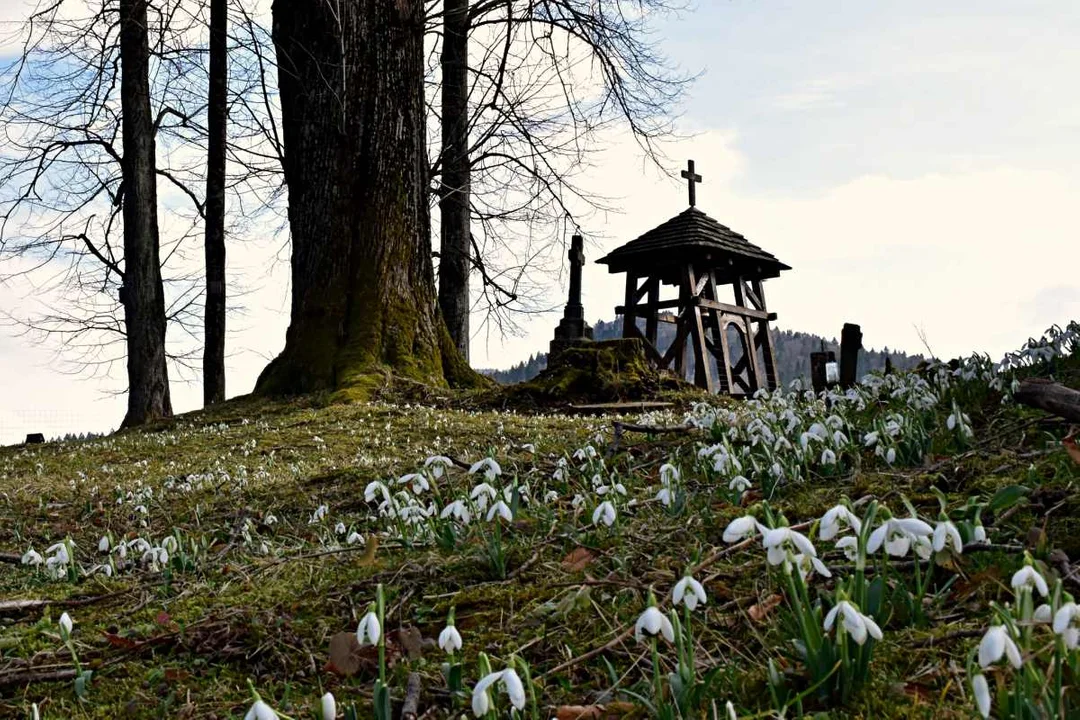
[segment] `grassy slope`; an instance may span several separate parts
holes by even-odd
[[[96,575],[71,583],[54,581],[18,563],[0,563],[0,598],[56,600],[47,609],[0,613],[0,716],[24,717],[31,702],[41,703],[44,717],[241,717],[250,703],[244,681],[251,677],[266,699],[297,717],[313,717],[319,695],[329,688],[343,701],[370,698],[371,676],[340,678],[324,670],[330,635],[354,628],[381,581],[390,590],[388,626],[416,625],[426,638],[436,636],[452,603],[465,644],[465,683],[475,682],[475,653],[482,649],[502,660],[515,651],[532,663],[534,677],[608,642],[637,617],[650,587],[667,594],[695,550],[705,555],[723,546],[719,534],[740,511],[690,479],[691,510],[673,518],[651,502],[624,513],[618,534],[587,529],[589,508],[576,517],[565,497],[555,513],[527,513],[507,532],[509,580],[496,580],[479,544],[471,542],[453,552],[384,543],[370,562],[358,546],[328,553],[338,520],[365,533],[368,508],[362,495],[366,482],[414,471],[427,455],[441,453],[469,462],[494,452],[508,473],[551,475],[556,456],[571,452],[601,431],[610,443],[611,419],[476,412],[387,404],[319,407],[239,401],[149,432],[128,432],[103,440],[0,450],[0,552],[20,555],[31,543],[39,552],[70,534],[85,565],[92,563],[101,534],[159,539],[177,528],[203,546],[191,569],[163,574],[131,569],[111,579]],[[901,492],[923,509],[933,508],[932,483],[957,500],[1019,482],[1038,490],[1026,506],[997,521],[990,534],[996,543],[1020,542],[1048,514],[1048,543],[1080,556],[1080,505],[1071,488],[1080,475],[1056,440],[1066,428],[1033,411],[995,405],[971,410],[980,446],[932,468],[888,469],[866,457],[860,468],[842,478],[818,479],[784,489],[776,504],[795,522],[817,516],[840,497],[872,494],[896,505]],[[1022,563],[1017,553],[982,552],[960,559],[961,578],[945,600],[931,629],[889,628],[875,656],[873,681],[838,717],[971,717],[971,703],[962,694],[964,659],[987,621],[989,600],[1008,598],[1008,574]],[[712,693],[746,708],[765,708],[764,663],[782,640],[772,619],[754,624],[746,612],[775,591],[758,550],[727,554],[706,571],[709,600],[704,621],[698,618],[699,663],[720,667]],[[629,436],[612,463],[643,501],[655,493],[658,465],[675,453],[690,458],[696,438]],[[70,680],[11,683],[12,673],[70,668],[54,622],[64,608],[77,620],[75,639],[81,658],[96,670],[88,699],[76,701]],[[543,678],[542,695],[547,704],[590,702],[612,685],[605,662],[598,657]],[[648,655],[629,638],[604,652],[624,687],[647,693]],[[420,670],[429,689],[442,687],[439,650],[428,649],[422,658],[396,664],[391,685],[399,697],[408,670]],[[568,568],[561,560],[578,545],[591,548],[596,558],[582,571]],[[165,489],[168,477],[206,475],[190,492]],[[116,504],[117,491],[152,488],[152,497]],[[473,480],[459,470],[442,482],[467,490]],[[310,525],[310,514],[323,502],[329,506],[328,518]],[[587,587],[577,606],[552,608]],[[248,517],[253,541],[247,546],[240,530]],[[1080,364],[1073,357],[1067,371],[1075,382]],[[280,520],[270,527],[261,522],[269,512]],[[535,442],[535,457],[519,446]],[[270,554],[255,551],[264,539]]]

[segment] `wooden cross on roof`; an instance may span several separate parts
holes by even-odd
[[[694,160],[688,160],[687,169],[681,172],[681,177],[688,181],[689,199],[689,203],[691,207],[696,206],[696,183],[702,182],[702,176],[695,173],[695,165]]]

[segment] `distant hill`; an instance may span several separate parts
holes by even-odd
[[[774,329],[773,336],[780,379],[784,386],[796,378],[809,379],[809,353],[819,350],[824,342],[825,350],[833,350],[839,359],[839,343],[836,338],[828,339],[812,334],[795,331]],[[913,368],[925,358],[921,355],[911,355],[884,347],[880,350],[865,349],[860,353],[857,375],[860,377],[869,372],[883,369],[886,355],[891,357],[893,365],[898,370]],[[507,369],[483,369],[479,371],[503,384],[513,384],[531,379],[547,366],[547,353],[539,353]],[[622,320],[596,322],[593,337],[599,341],[621,337]],[[670,344],[674,334],[673,325],[661,324],[658,341],[661,349]],[[693,378],[693,365],[691,361],[687,370],[689,379]],[[740,353],[736,352],[734,360],[738,359]]]

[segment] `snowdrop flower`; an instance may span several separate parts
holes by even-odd
[[[921,561],[928,561],[934,553],[933,542],[928,538],[924,536],[918,536],[914,542],[913,547],[916,554]]]
[[[58,621],[58,624],[61,630],[62,637],[66,640],[72,632],[73,628],[73,621],[67,612],[63,612]]]
[[[832,573],[822,561],[816,557],[800,553],[792,556],[792,562],[800,574],[801,578],[805,581],[811,571],[816,572],[824,577],[832,577]],[[790,566],[785,566],[785,569],[790,570]]]
[[[497,682],[502,681],[504,687],[513,706],[520,711],[524,709],[526,700],[524,688],[520,679],[515,670],[508,668],[501,671],[491,673],[480,680],[474,688],[472,696],[472,707],[475,717],[482,717],[487,715],[491,708],[491,701],[488,689]]]
[[[972,540],[975,543],[985,543],[988,541],[986,532],[984,526],[978,522],[974,526]]]
[[[887,451],[885,455],[886,462],[890,465],[894,464],[896,459],[896,449],[891,447]]]
[[[841,448],[848,444],[849,440],[845,434],[839,430],[837,430],[832,434],[833,442],[836,446]]]
[[[836,454],[832,449],[826,448],[822,451],[821,460],[821,464],[826,465],[835,465],[837,462]]]
[[[650,605],[639,617],[635,625],[635,638],[639,643],[643,638],[643,631],[649,635],[661,634],[667,641],[673,643],[675,639],[673,626],[670,620],[654,605]]]
[[[313,524],[323,519],[327,515],[328,511],[328,506],[324,504],[320,504],[317,508],[312,515],[309,521],[309,524]]]
[[[1051,624],[1053,617],[1053,611],[1050,605],[1044,603],[1035,608],[1033,615],[1033,621],[1037,623],[1046,624]]]
[[[767,529],[763,534],[763,545],[767,550],[767,559],[770,565],[779,565],[787,561],[788,545],[792,546],[803,554],[816,557],[816,550],[808,538],[804,535],[787,527]]]
[[[660,479],[663,484],[668,485],[679,481],[680,474],[677,468],[673,465],[669,463],[666,463],[661,466],[659,471],[660,475]]]
[[[590,460],[596,457],[597,453],[594,447],[587,445],[586,446],[577,450],[573,453],[573,457],[575,460],[582,461]]]
[[[958,530],[954,524],[947,520],[937,522],[933,536],[933,548],[935,552],[941,552],[947,543],[951,544],[952,550],[957,554],[963,553],[963,543]]]
[[[527,443],[522,445],[520,449],[525,452],[533,454],[536,452],[534,443]]]
[[[842,550],[846,558],[850,561],[856,561],[858,557],[858,536],[845,536],[836,543],[835,549]]]
[[[703,605],[707,603],[707,598],[704,588],[701,583],[689,575],[685,575],[674,587],[672,597],[672,603],[676,606],[683,602],[690,611],[695,610],[699,603]]]
[[[65,542],[60,542],[49,547],[46,552],[53,555],[46,561],[46,565],[67,565],[70,561],[70,557],[67,546]]]
[[[731,701],[727,701],[726,706],[726,711],[728,720],[738,720],[738,715],[737,717],[736,711]]]
[[[109,536],[105,535],[100,538],[98,545],[98,549],[99,553],[108,553],[110,548],[110,542],[108,537]]]
[[[1046,581],[1034,568],[1029,565],[1025,565],[1012,576],[1011,585],[1015,591],[1025,587],[1029,589],[1033,587],[1038,591],[1041,596],[1046,597],[1049,591]]]
[[[616,492],[624,496],[627,496],[627,491],[624,485],[620,482],[616,482],[612,489]]]
[[[426,459],[423,466],[430,469],[433,477],[437,479],[441,478],[449,468],[453,466],[453,462],[450,458],[443,456],[431,456]]]
[[[673,492],[669,487],[662,487],[655,496],[655,499],[661,502],[666,507],[670,507],[674,499]]]
[[[454,624],[448,624],[440,633],[438,640],[438,646],[448,654],[451,655],[456,651],[461,649],[463,645],[462,639]]]
[[[501,467],[493,458],[487,457],[473,464],[469,469],[470,474],[475,474],[481,471],[488,482],[494,481],[501,473]]]
[[[826,632],[830,631],[835,622],[837,615],[841,616],[843,628],[858,645],[863,645],[869,636],[877,640],[882,640],[882,633],[880,628],[873,619],[861,613],[858,608],[846,600],[842,600],[834,606],[826,616],[823,627]]]
[[[579,494],[575,494],[571,501],[571,506],[576,509],[579,509],[585,505],[586,499],[583,495]]]
[[[1062,605],[1054,615],[1052,628],[1054,632],[1062,637],[1067,647],[1071,650],[1080,645],[1080,630],[1074,624],[1080,617],[1080,609],[1075,602],[1067,602]]]
[[[497,515],[506,521],[510,523],[513,519],[512,509],[501,499],[490,507],[487,513],[486,519],[489,523]]]
[[[861,532],[861,520],[844,505],[837,505],[828,510],[822,517],[819,529],[818,537],[824,541],[832,540],[838,535],[843,526],[850,528],[857,534]]]
[[[545,493],[543,500],[545,504],[549,504],[558,500],[560,496],[558,492],[554,490],[550,490]]]
[[[978,660],[981,667],[985,668],[997,662],[1004,656],[1014,668],[1019,669],[1022,664],[1022,659],[1018,648],[1005,625],[996,625],[989,628],[982,639],[978,649]]]
[[[753,516],[747,515],[731,521],[725,528],[722,538],[725,543],[734,543],[745,539],[759,532],[764,533],[765,529],[757,521]]]
[[[728,486],[731,491],[744,492],[751,487],[751,482],[745,477],[741,475],[736,475],[730,482]]]
[[[871,554],[875,553],[884,545],[886,552],[890,555],[898,557],[906,555],[914,541],[919,537],[927,537],[933,535],[933,528],[923,521],[917,518],[889,518],[871,533],[867,543],[867,552]]]
[[[356,544],[358,543],[362,544],[366,544],[365,536],[354,530],[346,537],[346,543],[350,545]]]
[[[266,703],[259,698],[251,707],[244,717],[244,720],[279,720],[278,714]]]
[[[335,527],[335,533],[339,535],[346,534],[347,530],[346,525],[342,522],[338,522]]]
[[[321,701],[322,720],[336,720],[337,716],[337,710],[336,701],[332,693],[328,692],[322,696]]]
[[[423,474],[417,473],[410,473],[400,477],[396,483],[399,485],[411,484],[413,492],[418,495],[430,489],[430,485],[427,479]]]
[[[268,513],[264,518],[263,523],[270,526],[278,522],[278,518],[272,513]]]
[[[440,519],[445,519],[452,516],[455,519],[466,525],[471,521],[471,514],[467,505],[461,500],[455,500],[444,507],[440,514]]]
[[[980,673],[974,676],[971,683],[973,694],[978,709],[983,718],[989,718],[991,707],[991,696],[987,681],[984,675]]]
[[[381,635],[381,626],[378,618],[376,614],[373,610],[369,610],[361,619],[357,627],[356,633],[357,638],[361,645],[368,643],[372,645],[377,645]]]
[[[608,527],[612,526],[615,521],[617,513],[613,504],[609,501],[603,501],[594,511],[592,518],[593,525],[599,525],[601,522]]]
[[[43,563],[44,559],[41,554],[30,548],[26,552],[21,559],[22,564],[31,565],[39,565]]]
[[[485,481],[475,486],[470,493],[470,498],[476,502],[481,511],[485,510],[490,499],[496,498],[498,494],[494,487]]]
[[[877,444],[879,437],[879,431],[873,431],[868,433],[864,437],[864,446],[868,448],[873,447]]]

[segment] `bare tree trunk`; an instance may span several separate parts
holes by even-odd
[[[124,307],[129,390],[127,414],[122,424],[125,428],[172,415],[165,350],[166,321],[163,288],[159,257],[159,241],[157,215],[155,140],[154,120],[151,114],[149,78],[149,47],[147,29],[147,0],[120,0],[120,40],[123,155],[124,284],[121,294]]]
[[[462,364],[437,311],[430,252],[423,84],[423,0],[345,0],[313,3],[305,0],[274,0],[273,35],[277,52],[292,249],[292,307],[284,350],[261,374],[255,392],[267,394],[289,394],[336,389],[341,397],[363,399],[384,370],[436,385],[457,374]]]
[[[226,303],[225,269],[226,261],[225,232],[225,205],[227,96],[226,92],[228,76],[227,53],[227,0],[210,0],[209,88],[208,99],[208,154],[205,209],[205,257],[206,279],[205,314],[205,344],[203,356],[203,384],[204,406],[225,400],[225,349]]]
[[[469,89],[468,58],[469,0],[444,0],[441,60],[442,80],[441,90],[442,106],[442,185],[440,195],[440,250],[439,305],[451,338],[466,361],[469,356],[469,323],[470,301],[469,282],[471,243],[470,214],[470,178],[468,93]]]

